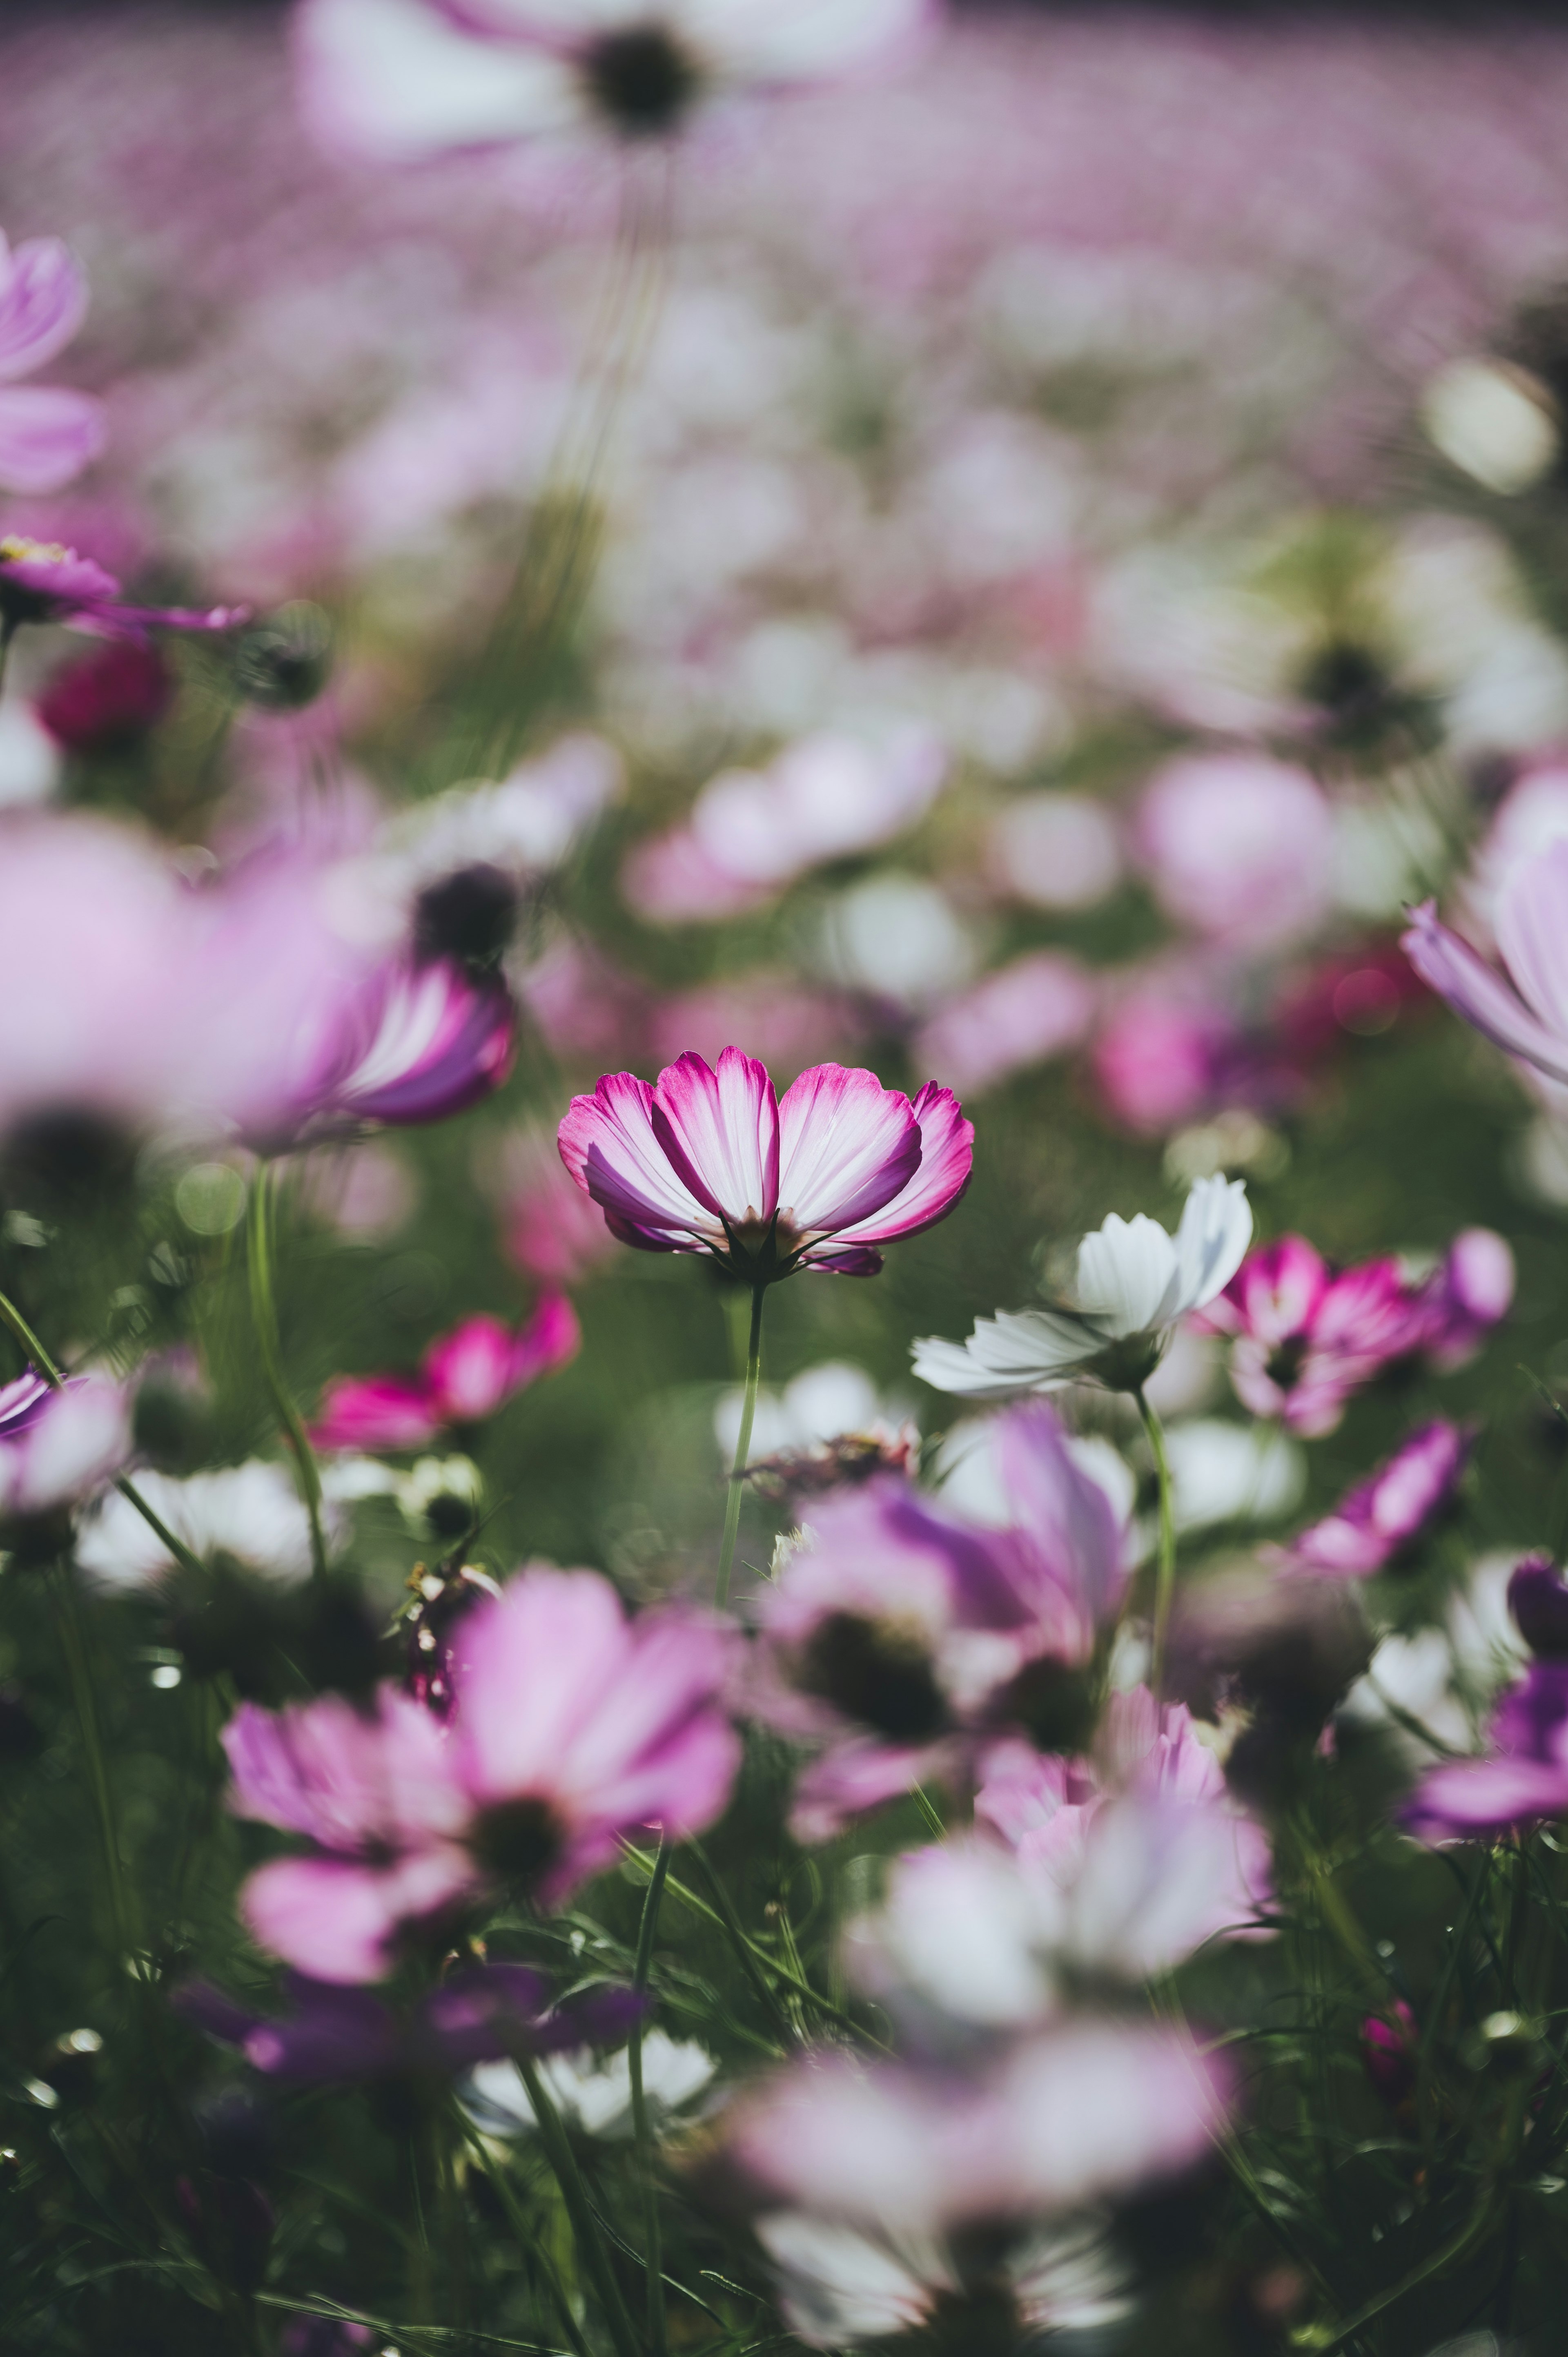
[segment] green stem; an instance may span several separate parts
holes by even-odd
[[[322,1518],[322,1494],[318,1469],[305,1426],[285,1380],[281,1359],[274,1281],[272,1178],[266,1165],[262,1165],[252,1180],[248,1201],[247,1234],[249,1285],[253,1324],[267,1387],[296,1462],[298,1483],[308,1518],[313,1570],[318,1580],[327,1577],[328,1561]]]
[[[524,2084],[545,2154],[559,2184],[582,2262],[593,2274],[618,2357],[638,2357],[636,2334],[614,2271],[613,2265],[571,2145],[532,2057],[520,2047],[514,2058]]]
[[[540,2268],[551,2293],[575,2357],[592,2357],[572,2309],[569,2296],[550,2258],[542,2236],[525,2215],[504,2169],[496,2164],[480,2134],[459,2107],[455,2107],[456,2120],[475,2160],[484,2172],[508,2216],[520,2244]]]
[[[643,2014],[639,2011],[633,2024],[628,2042],[628,2065],[634,2129],[642,2165],[647,2287],[647,2320],[649,2342],[654,2357],[664,2357],[667,2346],[658,2188],[655,2174],[655,2153],[643,2082]],[[659,1910],[669,1869],[670,1849],[661,1832],[641,1918],[634,1968],[633,1987],[638,1997],[646,1997]]]
[[[1158,1491],[1158,1550],[1149,1683],[1157,1706],[1162,1697],[1165,1647],[1176,1582],[1176,1551],[1173,1486],[1161,1421],[1140,1386],[1133,1394],[1155,1461]]]
[[[98,1818],[117,1952],[122,1957],[130,1953],[134,1944],[118,1844],[118,1834],[98,1717],[85,1637],[70,1574],[59,1566],[52,1575],[57,1608],[57,1617],[73,1705],[85,1752],[89,1781]]]
[[[742,1415],[729,1481],[723,1539],[715,1588],[715,1603],[720,1609],[727,1609],[744,1484],[743,1477],[748,1458],[761,1367],[761,1337],[765,1287],[757,1286],[753,1293]]]
[[[18,1309],[4,1294],[0,1294],[0,1323],[5,1323],[37,1370],[54,1389],[62,1389],[66,1381],[62,1372]],[[199,1559],[167,1527],[126,1476],[115,1478],[114,1486],[141,1516],[172,1555],[185,1569],[199,1573],[204,1569]]]

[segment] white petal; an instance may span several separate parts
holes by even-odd
[[[1252,1237],[1252,1216],[1243,1180],[1226,1181],[1220,1175],[1197,1180],[1190,1191],[1176,1239],[1177,1278],[1174,1300],[1166,1314],[1169,1320],[1211,1302],[1238,1270]]]
[[[693,40],[722,72],[736,79],[788,81],[851,73],[918,35],[933,16],[925,0],[679,0],[670,14],[680,20]]]
[[[378,156],[404,158],[569,127],[583,117],[585,99],[571,64],[541,48],[470,37],[455,29],[421,0],[307,0],[295,19],[296,54],[305,114],[328,145]]]
[[[1176,1246],[1165,1230],[1143,1213],[1130,1222],[1112,1213],[1098,1231],[1084,1237],[1078,1251],[1077,1308],[1101,1323],[1108,1336],[1120,1338],[1152,1330],[1169,1318],[1165,1307],[1178,1265]]]
[[[978,1320],[969,1342],[962,1345],[930,1337],[916,1342],[913,1354],[915,1372],[934,1388],[964,1396],[999,1399],[1065,1381],[1073,1370],[1095,1356],[1103,1346],[1104,1337],[1070,1318],[1046,1311],[998,1312],[993,1318]]]
[[[900,2334],[922,2323],[930,2309],[932,2288],[948,2285],[951,2278],[933,2244],[926,2252],[912,2249],[913,2266],[893,2246],[844,2226],[799,2212],[778,2212],[758,2220],[755,2231],[780,2271],[782,2299],[792,2331],[810,2347],[830,2349],[865,2339]]]

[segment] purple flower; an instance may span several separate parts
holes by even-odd
[[[132,1448],[131,1413],[127,1394],[118,1385],[100,1376],[72,1377],[57,1388],[30,1368],[0,1390],[0,1519],[16,1521],[76,1503],[99,1491],[127,1461]]]
[[[725,2143],[729,2156],[766,2199],[802,2204],[854,2223],[913,2233],[1069,2210],[1175,2174],[1198,2158],[1226,2121],[1230,2081],[1219,2057],[1202,2057],[1174,2029],[1081,2015],[1007,2049],[989,2065],[960,2073],[900,2062],[864,2065],[841,2053],[805,2060],[772,2076],[736,2108]]]
[[[1533,856],[1520,859],[1506,872],[1498,894],[1494,922],[1502,972],[1490,965],[1463,938],[1439,921],[1432,900],[1418,907],[1402,943],[1416,972],[1462,1017],[1505,1051],[1526,1061],[1559,1082],[1568,1082],[1568,840],[1559,838]]]
[[[274,1714],[246,1705],[225,1730],[235,1812],[309,1837],[317,1853],[266,1864],[246,1883],[241,1907],[257,1941],[313,1977],[336,1984],[377,1980],[390,1968],[406,1929],[442,1921],[499,1882],[554,1905],[615,1857],[621,1835],[655,1823],[678,1840],[703,1828],[724,1809],[739,1760],[739,1743],[718,1702],[728,1675],[730,1633],[718,1622],[673,1606],[628,1620],[611,1585],[596,1575],[534,1566],[464,1614],[450,1642],[453,1708],[446,1725],[405,1695],[383,1685],[369,1714],[331,1695]]]
[[[571,1361],[581,1346],[581,1330],[571,1303],[563,1294],[545,1294],[529,1321],[514,1334],[493,1317],[480,1315],[468,1319],[427,1351],[418,1377],[338,1378],[328,1385],[311,1437],[317,1449],[399,1450],[424,1448],[446,1426],[479,1422],[537,1379]]]
[[[314,1139],[378,1125],[410,1125],[446,1119],[492,1092],[508,1075],[515,1043],[516,1012],[508,989],[499,979],[470,976],[456,960],[441,958],[425,963],[398,955],[383,963],[339,1009],[311,1075],[299,1090],[295,1107],[295,1133]]]
[[[632,1991],[601,1987],[555,2007],[546,1976],[526,1966],[502,1964],[460,1966],[411,2007],[399,2007],[363,1988],[338,1986],[291,1972],[283,1984],[288,2010],[277,2017],[251,2013],[202,1983],[187,1983],[173,1994],[176,2009],[207,2033],[239,2048],[253,2067],[271,2077],[305,2083],[410,2076],[453,2075],[522,2050],[540,2055],[624,2037],[641,2007]]]
[[[1535,1660],[1520,1681],[1505,1695],[1493,1716],[1490,1750],[1485,1757],[1442,1762],[1423,1777],[1402,1813],[1406,1830],[1427,1843],[1492,1835],[1568,1813],[1568,1659]]]
[[[1004,1529],[965,1523],[889,1476],[812,1505],[804,1543],[757,1601],[763,1640],[752,1670],[750,1705],[768,1723],[822,1747],[798,1784],[790,1825],[800,1840],[827,1839],[850,1818],[932,1778],[953,1781],[985,1731],[1022,1725],[1052,1748],[1076,1748],[1086,1705],[1084,1673],[1120,1599],[1124,1577],[1124,1536],[1106,1493],[1075,1464],[1053,1413],[1042,1402],[999,1418],[1002,1478],[1015,1518]]]
[[[0,489],[27,495],[59,491],[98,455],[104,443],[102,404],[89,394],[57,387],[18,388],[15,381],[31,374],[59,352],[78,333],[88,305],[84,274],[59,239],[32,238],[11,249],[0,231]]]
[[[23,624],[51,623],[80,629],[99,636],[141,640],[154,626],[209,630],[231,629],[247,619],[247,608],[219,608],[202,611],[175,608],[138,608],[119,604],[119,581],[93,561],[59,544],[40,542],[20,534],[0,537],[0,631],[6,635]]]
[[[1413,1434],[1371,1477],[1348,1492],[1336,1512],[1300,1534],[1290,1545],[1286,1560],[1293,1566],[1322,1576],[1343,1577],[1368,1577],[1398,1559],[1452,1500],[1473,1448],[1474,1433],[1446,1420],[1437,1418]]]
[[[1417,2073],[1419,2040],[1414,2015],[1408,2003],[1397,1999],[1391,2009],[1391,2019],[1370,2016],[1362,2021],[1359,2033],[1362,2063],[1369,2081],[1391,2107],[1398,2107],[1413,2090]]]
[[[328,141],[375,154],[409,158],[451,147],[566,132],[595,123],[628,139],[663,138],[677,132],[698,102],[730,84],[809,82],[854,71],[903,42],[929,20],[927,0],[669,0],[650,6],[646,0],[306,0],[296,18],[296,47],[306,109]]]
[[[928,1082],[912,1103],[868,1071],[823,1063],[802,1073],[780,1101],[762,1063],[726,1047],[714,1071],[699,1055],[685,1054],[650,1086],[629,1073],[603,1076],[593,1096],[575,1097],[559,1132],[561,1157],[576,1183],[602,1208],[613,1234],[644,1250],[708,1253],[756,1286],[768,1284],[806,1266],[870,1275],[883,1265],[877,1244],[926,1229],[952,1210],[969,1180],[974,1131],[950,1092]]]
[[[1538,1658],[1568,1660],[1568,1590],[1552,1558],[1545,1554],[1532,1554],[1522,1558],[1509,1579],[1507,1597],[1509,1609],[1526,1643]]]

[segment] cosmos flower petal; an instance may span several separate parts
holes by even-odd
[[[1239,1270],[1251,1239],[1253,1220],[1243,1180],[1228,1181],[1217,1175],[1193,1183],[1175,1240],[1177,1265],[1176,1298],[1166,1316],[1174,1318],[1205,1307],[1221,1292]]]
[[[585,96],[568,63],[546,47],[475,38],[424,0],[306,0],[295,16],[294,38],[296,73],[306,120],[327,146],[390,160],[411,160],[451,147],[476,145],[566,128],[583,118]]]
[[[1496,909],[1497,941],[1503,963],[1522,998],[1561,1043],[1568,1044],[1568,944],[1563,922],[1568,913],[1568,841],[1558,839],[1533,856],[1520,860],[1505,877]]]
[[[767,1224],[779,1205],[780,1111],[766,1066],[731,1046],[722,1051],[716,1071],[697,1053],[687,1053],[660,1074],[650,1110],[653,1131],[678,1179],[711,1214],[736,1227],[750,1218]]]
[[[919,1091],[910,1108],[919,1127],[921,1153],[918,1167],[897,1194],[872,1215],[834,1232],[837,1247],[858,1243],[880,1243],[917,1232],[944,1217],[957,1204],[968,1185],[972,1168],[974,1130],[952,1092],[929,1082]],[[824,1265],[820,1255],[812,1255],[818,1265]]]
[[[1178,1270],[1176,1248],[1165,1230],[1144,1214],[1137,1214],[1131,1222],[1113,1213],[1079,1245],[1075,1305],[1085,1315],[1093,1318],[1108,1336],[1118,1338],[1148,1331],[1159,1324]]]
[[[1558,1081],[1568,1083],[1568,1039],[1556,1033],[1524,1002],[1516,990],[1459,936],[1438,920],[1434,904],[1428,901],[1414,911],[1410,930],[1402,938],[1402,945],[1417,973],[1453,1009],[1507,1053],[1522,1058]]]
[[[84,274],[62,241],[49,237],[28,239],[11,249],[0,233],[0,380],[12,380],[33,372],[59,352],[75,337],[86,315],[89,293]]]
[[[680,13],[695,46],[734,77],[784,82],[834,77],[881,62],[915,40],[936,23],[936,12],[927,0],[685,0]]]
[[[418,1853],[385,1867],[338,1857],[282,1858],[261,1867],[244,1885],[240,1904],[244,1920],[257,1943],[314,1977],[331,1983],[352,1984],[379,1980],[391,1969],[394,1942],[403,1923],[434,1914],[460,1897],[473,1878],[462,1852],[449,1848]]]
[[[876,1241],[883,1232],[873,1217],[899,1195],[918,1170],[922,1157],[921,1130],[908,1101],[901,1092],[885,1089],[872,1071],[828,1063],[803,1071],[779,1103],[779,1202],[798,1232],[836,1234],[858,1225],[858,1242]]]
[[[435,1436],[440,1423],[425,1384],[418,1381],[392,1376],[336,1377],[325,1387],[317,1417],[309,1433],[313,1446],[325,1453],[344,1450],[396,1451],[423,1448]]]
[[[0,488],[20,494],[44,495],[58,490],[75,479],[103,449],[106,433],[103,404],[92,395],[64,388],[0,386]]]
[[[921,1339],[913,1345],[914,1372],[938,1390],[980,1399],[1006,1399],[1023,1391],[1062,1382],[1103,1349],[1104,1336],[1069,1316],[1042,1310],[998,1311],[993,1318],[978,1319],[968,1343],[957,1344],[934,1337]]]
[[[628,1073],[601,1076],[593,1095],[575,1097],[559,1128],[559,1148],[564,1165],[577,1184],[616,1221],[625,1223],[615,1230],[628,1241],[641,1241],[641,1232],[677,1239],[671,1248],[681,1248],[681,1239],[707,1237],[716,1231],[713,1213],[677,1176],[653,1125],[654,1092],[649,1084]]]

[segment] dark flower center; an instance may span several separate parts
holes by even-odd
[[[526,1885],[535,1883],[558,1859],[564,1846],[564,1829],[552,1806],[540,1797],[529,1796],[490,1804],[481,1812],[469,1844],[482,1865],[502,1880]]]
[[[295,601],[246,630],[238,640],[234,657],[234,677],[242,695],[266,709],[297,710],[312,703],[324,688],[330,673],[332,658],[332,625],[324,609],[306,601]]]
[[[920,1743],[940,1735],[947,1723],[947,1708],[924,1641],[917,1631],[845,1612],[828,1614],[813,1631],[802,1651],[798,1672],[798,1684],[851,1718],[897,1742]]]
[[[1354,640],[1329,640],[1311,657],[1301,678],[1301,691],[1305,700],[1337,720],[1356,720],[1379,705],[1391,690],[1387,669],[1367,647]]]
[[[990,1711],[996,1723],[1016,1725],[1026,1732],[1036,1749],[1047,1752],[1072,1752],[1083,1749],[1092,1732],[1097,1716],[1090,1681],[1083,1669],[1047,1655],[1028,1663],[998,1695]]]
[[[1308,1348],[1306,1337],[1298,1335],[1290,1337],[1277,1346],[1266,1361],[1265,1372],[1268,1378],[1279,1390],[1287,1392],[1294,1388],[1300,1377]]]
[[[414,951],[422,964],[444,958],[454,960],[476,976],[496,970],[512,941],[518,916],[518,892],[512,880],[499,866],[480,862],[458,869],[428,887],[417,897],[414,916]]]
[[[697,66],[664,27],[652,22],[607,33],[588,47],[581,69],[595,103],[628,136],[655,137],[675,128],[696,95],[701,78]]]

